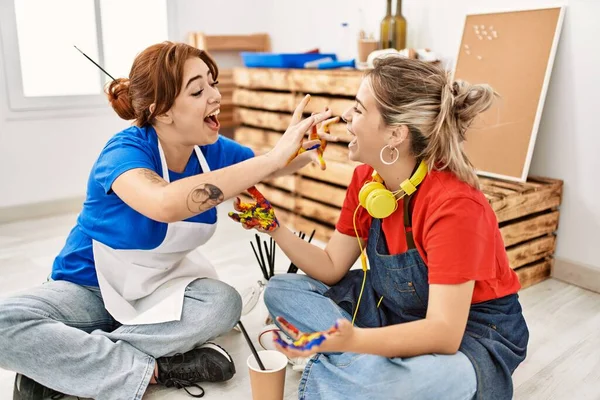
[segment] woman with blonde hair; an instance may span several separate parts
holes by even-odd
[[[299,390],[299,399],[511,399],[513,390],[511,374],[525,358],[528,341],[528,331],[517,295],[520,286],[517,275],[510,267],[495,213],[478,187],[477,176],[462,147],[466,131],[474,118],[491,106],[495,93],[489,86],[450,81],[445,70],[432,64],[395,56],[378,59],[361,83],[354,106],[343,115],[348,132],[355,137],[349,145],[349,159],[365,163],[355,168],[335,231],[324,249],[307,243],[282,226],[270,233],[294,264],[306,274],[286,274],[273,277],[265,290],[265,302],[272,317],[282,317],[303,332],[327,331],[337,323],[337,331],[325,334],[326,340],[309,350],[297,349],[278,339],[277,347],[291,358],[312,356],[305,367]],[[292,340],[299,336],[280,319],[277,324]],[[360,256],[364,270],[349,270]]]

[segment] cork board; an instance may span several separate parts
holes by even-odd
[[[465,151],[480,175],[524,182],[527,177],[560,33],[564,12],[564,7],[482,14],[471,14],[466,16],[462,39],[454,71],[454,80],[465,80],[471,83],[486,83],[492,86],[500,96],[492,107],[475,120],[466,135]]]

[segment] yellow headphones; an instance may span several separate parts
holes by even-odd
[[[425,162],[421,161],[418,167],[412,176],[401,183],[399,191],[392,192],[383,185],[383,180],[375,170],[372,175],[373,180],[364,184],[359,193],[359,203],[372,217],[380,219],[385,218],[392,214],[397,208],[398,203],[396,198],[396,194],[403,193],[402,197],[413,194],[416,190],[416,188],[423,180],[428,172],[428,168]]]
[[[372,175],[373,180],[364,184],[359,193],[359,204],[354,211],[353,222],[355,232],[360,250],[360,257],[362,268],[364,275],[362,285],[356,307],[352,320],[352,324],[354,324],[366,282],[367,262],[366,255],[361,243],[356,224],[356,218],[357,212],[362,205],[372,217],[380,219],[390,216],[397,208],[398,200],[407,195],[411,195],[415,192],[417,187],[423,180],[428,172],[428,168],[425,162],[421,161],[411,177],[402,182],[398,191],[393,192],[387,189],[383,184],[383,180],[375,170]],[[378,308],[383,299],[382,295],[377,305]],[[395,199],[397,194],[402,194],[399,199]]]

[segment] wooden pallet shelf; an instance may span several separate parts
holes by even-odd
[[[219,82],[219,90],[222,96],[221,103],[221,111],[218,117],[222,127],[233,127],[235,123],[234,116],[234,104],[232,99],[235,86],[233,79],[233,71],[229,68],[224,70],[220,70],[218,78]]]
[[[300,92],[314,94],[323,94],[327,96],[337,95],[354,97],[359,87],[363,74],[361,71],[351,70],[328,70],[282,69],[242,68],[235,68],[233,72],[234,74],[234,80],[237,86],[250,89],[258,89],[275,90],[287,92]]]
[[[233,101],[237,106],[250,108],[292,113],[305,95],[299,94],[280,92],[272,92],[261,90],[250,90],[241,88],[237,88],[233,94]],[[312,97],[306,108],[306,112],[310,113],[323,111],[325,107],[329,107],[334,115],[341,115],[346,110],[354,105],[354,101],[350,99],[340,98],[331,98],[316,95]]]
[[[284,132],[287,128],[291,120],[291,113],[283,113],[270,111],[258,110],[240,107],[236,105],[235,112],[237,122],[243,125],[275,131]],[[341,123],[330,124],[330,134],[336,136],[346,143],[351,141],[351,138],[346,129],[345,124]]]
[[[233,72],[236,87],[233,93],[236,121],[240,124],[235,133],[236,140],[249,146],[258,154],[271,150],[288,126],[292,112],[305,93],[313,94],[307,113],[323,110],[328,105],[335,115],[341,115],[347,108],[351,107],[363,73],[355,71],[330,71],[251,69],[237,68]],[[497,217],[511,267],[517,272],[523,288],[536,284],[550,276],[556,243],[563,184],[560,180],[533,176],[523,183],[512,182],[484,177],[479,178],[482,189]],[[277,208],[277,217],[297,230],[309,232],[316,228],[315,238],[326,242],[333,232],[345,197],[345,190],[350,181],[357,163],[348,160],[347,142],[351,139],[342,123],[332,125],[332,134],[341,138],[341,143],[329,143],[325,156],[328,168],[324,171],[312,164],[307,166],[294,175],[266,181],[259,185],[259,189]]]

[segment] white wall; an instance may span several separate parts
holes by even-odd
[[[270,32],[272,9],[276,0],[257,0],[247,1],[243,0],[225,1],[190,0],[176,0],[175,5],[177,25],[175,35],[175,40],[186,41],[188,32],[200,31],[212,35],[241,34],[261,33]],[[213,55],[221,68],[227,68],[241,65],[241,59],[238,53],[219,52]]]
[[[103,145],[110,136],[127,125],[125,121],[120,120],[110,110],[63,113],[63,117],[57,117],[55,113],[39,112],[23,114],[9,111],[4,69],[0,63],[0,171],[3,171],[0,186],[0,208],[84,196],[89,171]]]
[[[597,72],[600,68],[600,53],[595,50],[590,51],[590,41],[600,36],[600,26],[594,17],[600,14],[600,2],[588,0],[571,0],[568,5],[561,40],[557,54],[531,167],[531,173],[564,179],[564,195],[561,213],[556,256],[578,263],[600,268],[600,190],[598,172],[600,168],[600,125],[598,118],[600,79]]]
[[[531,168],[533,174],[563,179],[565,183],[556,257],[600,268],[600,188],[591,184],[600,181],[595,175],[599,168],[600,130],[595,115],[598,111],[600,57],[593,40],[600,37],[600,26],[595,20],[600,13],[600,2],[593,0],[564,0],[567,7],[561,40],[556,58]],[[89,169],[104,142],[116,131],[126,125],[109,111],[90,116],[8,121],[4,76],[0,67],[0,170],[4,171],[0,192],[0,208],[4,207],[83,195]],[[317,47],[324,51],[338,51],[339,25],[343,21],[349,22],[353,36],[361,27],[378,35],[379,23],[385,11],[385,0],[302,0],[267,0],[214,2],[195,0],[177,0],[177,16],[176,39],[186,40],[186,33],[192,30],[215,34],[268,32],[271,38],[273,50],[279,52],[302,51]],[[404,0],[404,14],[408,21],[408,46],[419,48],[428,47],[450,60],[454,57],[461,38],[464,15],[471,11],[488,11],[497,7],[537,7],[557,4],[546,0],[455,0],[451,2],[439,0]],[[361,8],[363,26],[358,14]],[[237,62],[233,56],[227,63]]]

